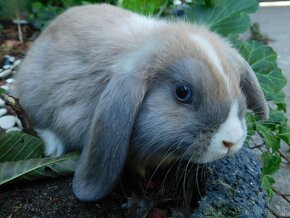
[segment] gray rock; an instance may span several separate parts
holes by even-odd
[[[7,85],[2,85],[1,88],[7,91],[9,90],[9,86]]]
[[[9,76],[12,72],[12,69],[7,69],[5,70],[0,73],[0,77],[4,78]]]
[[[0,117],[1,117],[7,113],[7,109],[3,108],[1,108],[0,111]]]
[[[18,117],[15,117],[15,120],[17,125],[19,129],[23,129],[23,127],[21,122]]]
[[[1,99],[0,100],[0,107],[1,107],[5,106],[5,102]]]
[[[11,68],[11,65],[6,65],[2,66],[2,68],[6,70]]]
[[[0,127],[3,129],[9,129],[13,127],[15,125],[16,121],[15,117],[10,115],[6,115],[8,116],[4,116],[0,118]]]
[[[6,130],[7,134],[9,132],[15,131],[19,131],[17,132],[21,131],[21,129],[17,127],[13,127]]]
[[[208,165],[210,174],[206,186],[206,192],[199,202],[199,206],[192,215],[191,218],[216,217],[224,217],[257,218],[266,217],[266,197],[260,182],[260,165],[257,161],[254,154],[252,154],[248,149],[244,148],[234,156],[216,161]]]
[[[276,182],[273,186],[274,188],[282,194],[286,195],[290,195],[290,165],[287,163],[282,163],[278,172],[273,175],[274,178]],[[290,212],[290,203],[289,205],[289,214]]]
[[[290,217],[290,205],[284,198],[280,196],[275,194],[271,200],[269,200],[269,206],[274,213],[280,217]],[[274,202],[276,203],[273,203]]]
[[[10,78],[5,81],[9,84],[15,83],[13,82],[16,81],[12,78]]]

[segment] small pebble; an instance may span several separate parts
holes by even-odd
[[[8,57],[10,58],[8,58],[10,63],[13,63],[15,61],[15,57],[11,56]]]
[[[182,3],[182,1],[180,0],[174,0],[173,3],[175,5],[181,5]]]
[[[21,60],[16,60],[13,65],[13,67],[15,67],[21,63]]]
[[[17,127],[13,127],[6,130],[7,134],[8,132],[17,131],[21,131],[21,129]]]
[[[0,100],[0,107],[1,107],[5,106],[5,102],[1,99]]]
[[[10,78],[5,81],[9,84],[15,83],[13,82],[16,81],[12,78]]]
[[[2,68],[6,70],[7,69],[11,68],[11,65],[4,65]]]
[[[6,114],[7,113],[7,109],[3,108],[1,108],[0,111],[0,117]]]
[[[0,127],[3,129],[9,129],[13,127],[15,125],[16,121],[15,117],[10,115],[6,115],[8,116],[4,116],[0,118]]]
[[[22,126],[22,124],[19,118],[17,117],[15,117],[16,124],[17,124],[20,129],[24,128]]]
[[[1,77],[3,78],[8,76],[12,73],[12,69],[9,69],[5,70],[1,72],[0,73],[0,77]]]
[[[2,87],[1,85],[1,88],[7,91],[9,90],[9,87],[7,85],[3,85]]]

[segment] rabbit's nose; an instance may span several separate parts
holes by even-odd
[[[234,143],[227,141],[223,141],[223,145],[227,148],[229,149],[234,146]]]

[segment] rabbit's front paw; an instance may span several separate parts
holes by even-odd
[[[64,152],[64,147],[63,143],[59,137],[53,132],[50,130],[47,129],[43,130],[37,130],[38,135],[44,140],[45,144],[45,148],[44,152],[45,156],[57,157],[61,156]]]

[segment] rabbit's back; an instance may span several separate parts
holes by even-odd
[[[28,112],[37,129],[50,129],[65,140],[65,144],[69,144],[73,146],[82,146],[85,141],[91,121],[93,113],[96,107],[101,93],[110,79],[113,72],[109,66],[114,66],[118,57],[137,46],[138,42],[143,39],[140,36],[140,31],[145,31],[154,21],[108,5],[104,4],[100,5],[76,7],[69,10],[56,18],[40,36],[36,41],[24,60],[17,74],[16,96],[20,98],[23,106]],[[139,28],[134,22],[139,19]]]

